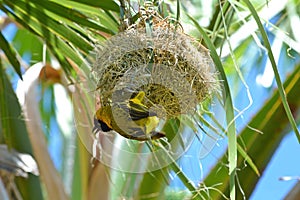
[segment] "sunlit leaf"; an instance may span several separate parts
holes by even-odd
[[[2,34],[0,31],[0,48],[3,50],[9,61],[21,79],[22,77],[21,71],[20,67],[20,64],[17,58],[16,52],[15,51],[11,46],[9,43]]]

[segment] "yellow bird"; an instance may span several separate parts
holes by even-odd
[[[149,108],[142,103],[146,94],[142,90],[135,95],[128,101],[124,102],[113,103],[112,106],[108,105],[104,106],[97,110],[95,117],[94,123],[95,127],[94,128],[96,131],[99,130],[106,132],[113,130],[117,132],[121,135],[129,139],[144,141],[152,139],[158,139],[166,136],[164,133],[155,131],[155,129],[159,122],[159,120],[156,113],[149,111]]]

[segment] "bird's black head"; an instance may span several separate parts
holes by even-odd
[[[112,129],[110,127],[109,128],[107,124],[102,121],[95,118],[94,119],[94,126],[93,131],[100,131],[98,130],[105,132],[111,131]]]

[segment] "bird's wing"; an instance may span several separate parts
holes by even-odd
[[[148,107],[145,106],[145,105],[138,103],[137,103],[132,100],[130,100],[129,103],[129,113],[131,117],[131,119],[135,121],[138,120],[149,117],[150,116]]]

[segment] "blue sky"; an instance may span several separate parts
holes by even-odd
[[[250,199],[253,200],[260,200],[267,199],[278,200],[283,199],[297,182],[297,180],[283,181],[278,178],[285,176],[300,177],[300,147],[297,138],[293,132],[285,136],[280,145],[274,154],[269,164],[262,175]],[[253,43],[249,45],[247,54],[249,54],[248,59],[241,62],[241,71],[242,71],[250,92],[253,102],[249,108],[243,113],[243,118],[238,118],[236,122],[237,128],[237,132],[241,131],[247,124],[255,114],[263,105],[277,87],[274,80],[274,76],[271,68],[271,73],[266,53],[259,50],[257,47],[253,48],[257,44]],[[208,156],[199,162],[197,159],[191,159],[191,155],[195,155],[195,151],[199,151],[199,143],[195,142],[187,153],[189,156],[183,157],[180,162],[184,172],[186,172],[189,177],[196,182],[203,179],[213,165],[217,160],[218,156],[222,155],[226,146],[226,140],[220,142]],[[242,85],[240,81],[236,81],[236,74],[234,74],[229,76],[229,85],[234,87],[232,94],[235,108],[242,110],[249,105],[250,100],[247,95],[246,87]],[[299,56],[296,52],[292,52],[294,58],[286,56],[286,46],[280,46],[281,52],[276,59],[277,59],[282,81],[284,81],[286,76],[289,74],[300,60]],[[179,180],[175,179],[173,183],[172,183],[174,187],[179,187],[184,188],[183,184]],[[269,32],[269,36],[272,42],[274,36]],[[257,78],[259,77],[264,77],[261,79]],[[197,166],[196,168],[190,166]]]
[[[294,133],[290,133],[284,138],[265,171],[257,185],[256,189],[252,195],[251,200],[256,200],[269,199],[276,200],[283,199],[290,190],[297,182],[297,180],[282,181],[278,179],[283,176],[300,177],[300,147],[296,137]]]

